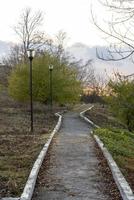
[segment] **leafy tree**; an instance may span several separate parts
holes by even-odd
[[[134,130],[134,81],[130,80],[127,79],[118,74],[116,74],[116,81],[112,81],[112,79],[109,83],[109,85],[111,92],[111,94],[108,98],[107,96],[107,100],[110,105],[111,109],[116,116],[124,123],[125,123],[130,131]]]
[[[81,91],[81,85],[80,81],[77,80],[77,71],[71,65],[67,66],[66,63],[62,62],[55,56],[53,56],[47,53],[45,53],[45,54],[35,58],[33,61],[33,99],[36,101],[43,102],[47,103],[49,100],[49,66],[51,63],[54,67],[53,72],[53,99],[55,102],[62,103],[73,103],[79,100]],[[11,74],[9,78],[9,92],[12,97],[20,101],[28,101],[29,99],[29,69],[28,64],[21,64],[23,65],[19,65],[14,69],[13,69]]]

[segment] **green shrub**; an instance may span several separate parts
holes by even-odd
[[[100,129],[102,128],[94,130],[96,131],[93,132],[100,137],[100,138],[104,143],[108,149],[112,154],[114,156],[119,156],[130,157],[134,156],[134,133],[133,133],[119,129]]]
[[[54,68],[53,69],[52,75],[53,91],[53,101],[61,104],[68,103],[74,103],[78,101],[79,101],[80,97],[81,89],[81,85],[80,81],[77,80],[77,74],[76,70],[74,70],[73,66],[68,66],[68,63],[61,62],[57,57],[50,55],[46,53],[46,54],[36,58],[33,61],[33,98],[35,101],[44,102],[48,102],[50,94],[49,93],[49,65],[52,64]],[[29,64],[21,64],[23,65],[16,66],[16,67],[12,72],[9,78],[9,94],[15,99],[23,102],[29,100]]]

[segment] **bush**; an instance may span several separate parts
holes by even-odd
[[[130,81],[125,79],[121,79],[120,76],[118,75],[120,77],[116,77],[119,78],[115,81],[111,81],[110,80],[109,85],[111,92],[111,96],[107,97],[106,99],[108,103],[110,106],[111,110],[123,123],[127,125],[129,131],[130,131],[134,130],[134,81]]]
[[[46,54],[36,58],[33,61],[33,98],[35,101],[44,102],[48,102],[49,100],[49,66],[51,63],[54,67],[52,74],[53,92],[53,99],[54,101],[62,104],[67,103],[74,103],[78,101],[79,101],[81,90],[81,84],[77,79],[77,72],[70,66],[68,66],[68,63],[61,62],[58,58],[53,56],[46,53]],[[12,72],[9,78],[9,94],[14,98],[20,101],[25,101],[29,100],[29,64],[24,64],[17,66]]]

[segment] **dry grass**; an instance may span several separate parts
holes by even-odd
[[[104,106],[103,106],[99,104],[95,104],[95,106],[90,110],[86,112],[86,116],[93,121],[93,122],[101,127],[105,127],[103,128],[109,127],[107,128],[111,127],[114,128],[112,127],[119,128],[126,128],[126,126],[120,122],[117,118],[114,117],[112,113],[111,113],[106,105]]]
[[[19,196],[22,191],[32,166],[39,153],[47,139],[51,131],[54,127],[58,119],[54,117],[49,113],[49,109],[45,106],[40,104],[34,104],[34,134],[31,135],[30,131],[30,118],[29,105],[25,104],[21,104],[14,101],[8,96],[5,90],[0,97],[0,197],[10,196],[14,197],[15,196]]]
[[[23,188],[33,164],[44,143],[45,143],[48,136],[48,134],[44,136],[38,135],[35,136],[31,135],[2,135],[0,141],[0,195],[3,196],[18,196],[22,192]]]

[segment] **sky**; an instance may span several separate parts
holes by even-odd
[[[97,31],[96,27],[92,24],[90,14],[91,0],[35,0],[5,0],[1,1],[0,10],[0,24],[1,28],[0,35],[0,40],[7,41],[18,42],[16,35],[13,30],[13,26],[17,24],[19,17],[22,12],[23,8],[29,7],[33,9],[33,11],[41,10],[44,14],[44,23],[41,29],[51,36],[53,36],[57,34],[60,29],[66,32],[68,37],[68,46],[78,42],[83,43],[90,46],[100,45],[104,45],[105,41],[101,39],[99,31]],[[99,14],[101,8],[96,4],[96,10]]]
[[[19,42],[18,38],[13,30],[13,26],[17,25],[20,16],[23,10],[28,7],[35,11],[41,10],[44,14],[44,22],[41,28],[51,37],[53,37],[61,30],[67,33],[68,40],[67,41],[67,47],[71,46],[75,43],[82,43],[92,48],[92,46],[105,46],[109,44],[103,39],[104,35],[96,28],[91,19],[91,4],[94,11],[94,15],[98,22],[103,21],[104,23],[110,19],[110,13],[104,10],[104,6],[103,9],[98,2],[98,0],[1,0],[0,9],[0,41],[4,41],[17,43]],[[106,26],[102,27],[106,29]],[[127,71],[129,69],[123,69]],[[100,63],[97,65],[100,66]]]

